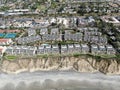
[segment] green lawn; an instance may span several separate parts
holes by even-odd
[[[4,59],[11,60],[15,60],[19,57],[13,55],[9,55],[4,57],[6,58]]]
[[[109,55],[105,54],[101,55],[94,55],[89,53],[87,54],[79,53],[76,53],[72,54],[60,54],[62,55],[58,54],[42,54],[34,56],[29,57],[31,56],[25,57],[27,56],[20,57],[22,56],[8,55],[7,55],[3,57],[7,60],[11,60],[11,61],[19,59],[17,58],[22,58],[20,59],[25,58],[47,58],[51,57],[49,58],[56,57],[82,57],[80,56],[89,57],[87,58],[91,57],[97,59],[112,59],[113,58],[120,59],[120,56],[118,55],[119,56],[115,55]]]
[[[100,56],[103,58],[116,58],[116,55],[109,55],[105,54]]]

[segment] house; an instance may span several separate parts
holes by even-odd
[[[105,44],[104,45],[108,43],[108,40],[106,36],[100,36],[99,38],[99,42],[97,43],[101,44]]]
[[[8,46],[6,50],[6,52],[9,56],[10,55],[13,53],[13,47],[9,46]]]
[[[64,39],[67,40],[78,41],[82,41],[83,34],[79,32],[75,33],[70,33],[73,31],[71,30],[66,30],[65,32]]]
[[[67,47],[67,45],[61,45],[61,54],[66,54],[68,52]]]
[[[68,28],[70,23],[68,22],[70,22],[69,18],[57,17],[57,24],[62,24],[66,27],[64,28]]]
[[[90,41],[92,43],[93,43],[97,44],[99,41],[99,36],[91,36]]]
[[[46,34],[42,35],[42,40],[45,41],[60,41],[61,39],[61,35],[59,33],[58,35],[54,34],[53,35],[51,34]]]
[[[71,37],[73,37],[73,35],[68,33],[69,34],[65,34],[64,37],[64,38],[67,42],[67,40],[71,40]]]
[[[106,54],[106,47],[103,45],[98,45],[99,54]]]
[[[24,13],[22,12],[8,12],[3,15],[8,16],[18,15],[22,15]]]
[[[8,46],[6,50],[6,53],[9,55],[23,55],[24,56],[25,55],[29,56],[37,54],[36,53],[36,51],[37,47],[27,46]]]
[[[42,45],[38,47],[37,52],[38,56],[40,54],[44,54],[44,45],[43,47]]]
[[[61,35],[59,34],[57,35],[51,35],[51,40],[56,41],[60,41],[61,39]]]
[[[30,18],[18,18],[20,19],[16,19],[12,21],[12,25],[15,27],[19,27],[17,28],[24,27],[29,27],[27,28],[32,27],[33,27],[33,24],[34,20]]]
[[[59,52],[59,46],[57,45],[52,45],[52,54],[59,54],[60,50]]]
[[[92,37],[88,35],[84,35],[83,40],[85,42],[90,42],[91,38]]]
[[[67,45],[68,51],[69,54],[73,54],[75,50],[74,47],[74,45],[73,44],[69,44]]]
[[[41,36],[37,35],[35,36],[29,36],[16,39],[19,44],[24,44],[34,42],[43,40],[41,38]]]
[[[51,54],[52,52],[52,50],[51,45],[45,45],[44,52],[46,54]]]
[[[78,17],[77,20],[77,25],[80,26],[89,26],[87,25],[92,26],[94,26],[95,19],[91,16],[90,17],[84,18]]]
[[[39,28],[43,27],[41,28],[46,27],[47,27],[51,24],[50,23],[47,19],[43,18],[39,19],[41,20],[35,20],[35,24],[36,23],[34,26]]]
[[[29,56],[37,54],[36,53],[37,47],[31,46],[24,46],[25,49],[26,47],[26,53],[25,54]]]
[[[80,44],[74,44],[74,53],[81,53],[81,48]]]
[[[23,50],[22,46],[9,46],[13,49],[12,50],[10,54],[10,55],[13,54],[11,55],[16,55],[25,54],[25,50],[24,52],[20,52],[23,51],[22,48]],[[7,50],[8,52],[8,49]],[[8,53],[7,52],[7,54],[8,54]]]
[[[83,35],[82,33],[76,33],[74,34],[73,35],[72,40],[75,41],[82,41]]]
[[[86,32],[84,31],[88,31],[88,28],[77,28],[79,32],[84,33]]]
[[[98,46],[94,44],[92,44],[90,48],[91,49],[91,53],[94,54],[98,54]]]
[[[87,44],[81,44],[81,51],[83,54],[87,54],[89,52],[89,48]]]
[[[48,29],[46,28],[42,28],[40,31],[40,33],[41,35],[46,34],[48,34]]]
[[[51,30],[51,34],[59,34],[59,28],[52,28]]]
[[[30,28],[26,31],[28,32],[28,36],[36,35],[36,32],[34,28]]]
[[[88,29],[84,31],[85,36],[86,35],[93,36],[98,36],[99,35],[100,37],[101,33],[102,32],[99,32],[97,28],[88,28]]]
[[[84,18],[78,18],[77,21],[77,26],[79,27],[80,26],[84,26],[88,25],[87,19],[86,21]]]
[[[13,43],[14,42],[10,39],[0,39],[0,45],[9,45]]]
[[[11,13],[24,12],[29,12],[29,9],[14,9],[12,10],[7,10],[7,12]]]
[[[108,54],[116,54],[116,50],[114,49],[112,45],[106,45],[107,53]]]

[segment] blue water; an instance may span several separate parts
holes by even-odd
[[[100,73],[93,73],[95,74],[87,73],[79,73],[71,71],[51,71],[47,72],[39,72],[29,73],[27,72],[15,75],[11,74],[7,75],[8,74],[0,74],[0,90],[120,90],[120,76],[115,76],[117,75],[112,76],[108,76]]]

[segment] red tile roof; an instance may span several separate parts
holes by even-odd
[[[19,30],[0,30],[0,33],[5,33],[3,32],[12,33],[17,32],[18,33],[21,31]]]
[[[0,42],[6,42],[10,39],[0,39]]]
[[[2,52],[3,48],[0,48],[0,52]]]

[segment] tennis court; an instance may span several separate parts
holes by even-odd
[[[2,38],[6,35],[4,33],[0,33],[0,38]]]
[[[15,38],[17,34],[15,33],[10,33],[6,34],[4,38]]]

